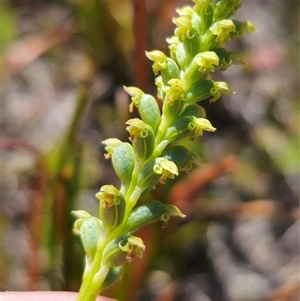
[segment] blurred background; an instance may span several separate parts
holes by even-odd
[[[134,85],[156,96],[151,66],[143,51],[157,49],[168,52],[165,38],[173,34],[172,17],[176,16],[175,8],[191,2],[180,0],[1,0],[1,61],[2,65],[1,90],[1,182],[1,290],[79,290],[84,256],[80,240],[72,234],[73,218],[69,211],[76,209],[85,209],[94,215],[98,215],[98,204],[94,195],[103,184],[120,185],[110,162],[104,159],[103,138],[116,137],[126,142],[128,138],[124,123],[133,116],[128,113],[129,98],[123,90],[123,85]],[[202,165],[163,186],[158,186],[147,198],[154,198],[177,205],[188,216],[184,220],[172,219],[164,230],[157,224],[146,227],[139,232],[147,247],[144,257],[128,265],[122,279],[102,294],[124,301],[252,301],[299,300],[300,273],[299,148],[299,1],[269,0],[246,0],[234,18],[253,21],[259,32],[230,43],[227,47],[241,52],[245,65],[230,67],[225,73],[216,72],[214,79],[227,81],[236,94],[213,103],[203,102],[208,118],[217,129],[216,133],[206,133],[194,142],[183,141],[202,157]]]

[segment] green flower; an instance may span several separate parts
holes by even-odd
[[[143,121],[152,127],[154,131],[156,130],[160,122],[160,116],[161,118],[160,110],[157,103],[156,99],[151,95],[150,94],[146,94],[141,90],[135,87],[124,87],[125,91],[131,96],[132,101],[130,105],[129,110],[131,112],[133,112],[134,107],[137,107],[140,115]]]
[[[188,17],[184,16],[179,16],[181,17],[173,18],[173,20],[172,20],[175,25],[177,25],[177,27],[174,32],[180,41],[184,41],[186,39],[190,39],[194,37],[193,29],[191,20]]]
[[[124,197],[116,187],[112,185],[105,185],[100,188],[100,191],[96,194],[96,198],[100,199],[99,214],[101,219],[105,227],[109,229],[113,229],[119,225],[123,220],[125,212],[126,207],[126,203]]]
[[[183,16],[187,17],[190,21],[191,20],[194,13],[194,11],[192,7],[188,6],[184,6],[184,7],[176,9],[176,13],[177,12],[179,16]]]
[[[159,220],[163,222],[162,228],[166,227],[167,224],[171,216],[178,216],[182,218],[184,218],[187,216],[181,212],[178,207],[177,207],[173,205],[163,205],[165,206],[165,210],[164,214],[162,214],[159,218]]]
[[[173,179],[179,174],[178,169],[175,163],[164,158],[161,158],[158,163],[154,165],[153,169],[154,173],[162,175],[160,176],[159,182],[163,184],[165,183],[166,179],[171,178],[169,179]]]
[[[210,30],[216,37],[215,41],[218,42],[226,42],[230,40],[231,38],[231,33],[233,33],[237,30],[236,29],[234,22],[231,20],[226,19],[215,23],[209,28]]]
[[[154,62],[152,66],[154,74],[157,75],[161,70],[166,68],[167,66],[167,59],[168,57],[162,52],[157,50],[153,50],[155,51],[147,52],[146,53],[147,58]]]
[[[129,261],[130,261],[136,256],[140,258],[141,258],[146,247],[145,247],[144,243],[141,238],[131,235],[127,240],[127,244],[123,246],[121,245],[120,244],[120,249],[125,252],[127,252],[126,260]]]
[[[215,65],[216,67],[219,63],[219,58],[215,52],[211,51],[205,51],[207,52],[202,52],[196,55],[195,57],[184,73],[186,82],[190,85],[200,80],[203,76],[205,72],[213,72],[215,69]]]
[[[206,51],[206,52],[199,53],[195,58],[195,62],[199,67],[199,72],[203,73],[208,71],[209,72],[213,72],[215,68],[215,66],[217,66],[219,62],[219,59],[215,52],[210,51]]]
[[[135,119],[131,119],[126,122],[129,126],[125,128],[130,134],[130,138],[129,138],[132,142],[133,150],[134,148],[135,153],[140,160],[144,160],[150,157],[154,149],[155,140],[154,133],[151,127],[147,124],[141,120],[137,118],[133,118]]]
[[[188,124],[188,128],[193,134],[191,138],[192,140],[196,138],[197,137],[202,135],[204,130],[205,131],[213,132],[217,129],[211,125],[210,121],[204,118],[197,118],[195,117],[193,121]]]
[[[148,135],[147,124],[140,119],[138,118],[132,118],[134,119],[130,119],[125,123],[129,126],[126,127],[126,129],[130,134],[130,141],[133,141],[137,138],[135,137],[146,138]]]
[[[214,87],[210,89],[210,93],[212,97],[209,100],[211,103],[217,101],[215,100],[219,99],[222,94],[235,94],[235,92],[230,89],[229,85],[225,82],[214,82]]]
[[[252,22],[246,21],[242,21],[242,22],[235,20],[233,20],[234,24],[235,24],[236,30],[235,32],[231,34],[231,38],[235,38],[237,39],[241,37],[242,36],[247,33],[251,34],[257,31],[257,30]]]
[[[167,159],[162,157],[158,157],[148,162],[142,169],[138,175],[138,179],[137,184],[138,190],[142,192],[148,189],[152,188],[159,183],[165,184],[166,179],[170,178],[172,179],[179,174],[178,169],[175,163]]]
[[[209,5],[211,1],[212,0],[192,0],[192,2],[193,2],[198,6],[205,8],[205,7],[209,6]]]
[[[210,0],[194,0],[196,1],[192,1],[196,3],[196,4],[194,8],[195,12],[200,16],[201,20],[201,32],[203,33],[207,30],[207,26],[210,26],[212,21],[213,12],[213,8]]]
[[[132,261],[134,257],[142,257],[142,255],[145,250],[145,246],[141,238],[128,234],[117,238],[108,244],[105,249],[103,255],[104,261],[108,266],[113,267],[117,267],[123,265],[124,263]]]
[[[169,86],[165,86],[164,88],[164,92],[166,93],[165,99],[164,99],[167,103],[171,105],[174,104],[175,101],[183,101],[186,99],[185,90],[185,86],[183,82],[179,79],[173,79],[167,82]]]
[[[214,14],[214,21],[217,21],[222,19],[226,19],[233,15],[241,5],[242,4],[242,0],[220,0],[222,1],[218,1],[215,5]]]
[[[130,103],[129,110],[130,112],[134,112],[133,111],[134,106],[138,106],[139,103],[141,99],[144,94],[144,93],[141,89],[134,87],[127,87],[123,86],[124,89],[131,97],[132,102]]]
[[[166,39],[167,43],[169,44],[170,54],[171,58],[175,61],[177,60],[177,55],[176,57],[177,49],[178,45],[180,42],[177,36],[173,36],[171,37]]]
[[[118,205],[120,204],[120,200],[119,198],[120,192],[115,186],[111,185],[103,185],[98,193],[96,193],[96,198],[98,198],[101,202],[101,206],[105,208],[108,208],[114,205]]]
[[[104,155],[106,159],[107,159],[111,158],[113,151],[114,148],[118,145],[122,143],[122,141],[116,138],[109,138],[102,141],[102,144],[106,145],[105,149],[107,153]]]

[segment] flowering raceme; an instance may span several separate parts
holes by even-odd
[[[173,179],[182,171],[189,171],[198,156],[190,152],[184,145],[180,145],[180,140],[187,137],[193,140],[207,132],[214,132],[216,129],[206,117],[204,111],[197,103],[206,100],[212,103],[219,99],[224,94],[234,94],[227,82],[212,80],[212,73],[217,69],[223,71],[232,65],[243,63],[238,53],[229,51],[224,48],[224,42],[239,38],[244,34],[255,32],[255,26],[250,22],[229,19],[242,4],[242,0],[193,0],[195,5],[177,9],[178,17],[172,20],[176,26],[173,36],[167,39],[170,51],[170,57],[159,50],[146,52],[146,56],[153,62],[152,66],[155,77],[158,99],[136,87],[123,87],[132,99],[128,111],[138,110],[140,117],[129,119],[126,123],[129,134],[129,142],[123,142],[115,138],[110,138],[103,141],[106,152],[105,157],[112,160],[113,167],[121,182],[120,190],[111,184],[102,186],[96,196],[99,201],[99,217],[94,217],[82,210],[73,212],[77,219],[74,225],[74,232],[80,235],[86,252],[86,267],[77,301],[94,301],[101,290],[120,278],[124,264],[136,257],[141,257],[146,248],[143,241],[132,233],[144,225],[159,221],[165,226],[171,216],[185,217],[185,216],[176,206],[164,204],[162,200],[153,200],[137,206],[140,196],[146,193],[158,184],[165,184],[169,179]],[[160,110],[157,100],[162,102],[162,109]]]

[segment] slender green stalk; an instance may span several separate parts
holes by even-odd
[[[206,131],[214,132],[216,130],[202,114],[197,103],[204,100],[215,101],[223,94],[234,94],[226,82],[216,82],[211,79],[211,74],[215,69],[226,70],[230,65],[242,63],[237,53],[228,51],[224,47],[225,42],[256,30],[251,22],[241,22],[229,19],[241,5],[241,0],[194,0],[194,7],[186,6],[177,10],[179,17],[172,19],[176,26],[173,37],[169,38],[170,57],[157,50],[145,53],[152,62],[158,90],[158,97],[163,103],[161,112],[154,97],[135,87],[125,87],[126,92],[131,96],[130,112],[138,108],[141,119],[135,118],[128,120],[126,129],[130,135],[129,139],[131,143],[121,141],[115,138],[105,139],[106,158],[111,158],[114,169],[121,181],[120,190],[112,185],[104,185],[96,195],[99,200],[99,219],[82,210],[73,212],[78,217],[73,230],[80,235],[86,252],[86,267],[77,301],[93,301],[102,290],[113,283],[121,276],[123,265],[135,257],[141,257],[145,249],[144,242],[133,234],[137,229],[147,224],[159,221],[165,224],[171,216],[185,216],[177,207],[154,200],[136,207],[136,205],[142,194],[146,193],[159,183],[163,184],[169,179],[173,179],[181,172],[191,168],[196,156],[182,145],[172,143],[188,136],[192,141]]]

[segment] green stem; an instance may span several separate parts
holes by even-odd
[[[104,248],[104,243],[97,251],[96,253],[93,261],[90,268],[85,272],[80,290],[77,299],[77,301],[95,301],[101,290],[101,286],[105,279],[109,270],[109,266],[104,266],[102,264],[102,255]],[[100,269],[99,270],[99,266],[102,266]]]
[[[152,156],[154,158],[158,157],[162,152],[169,142],[165,145],[162,146],[161,143],[166,140],[165,138],[165,134],[168,128],[172,122],[171,118],[167,118],[163,113],[161,117],[161,122],[158,128],[157,133],[155,139],[155,149]]]

